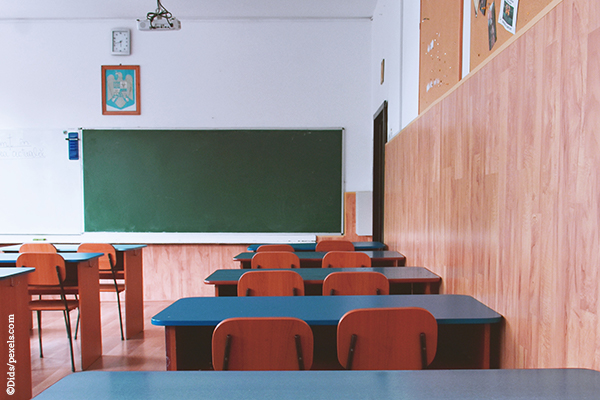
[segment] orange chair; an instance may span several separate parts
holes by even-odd
[[[389,294],[389,282],[386,276],[381,273],[372,271],[357,272],[353,271],[351,272],[335,272],[330,274],[324,279],[322,293],[324,295],[385,295]]]
[[[52,253],[26,253],[20,254],[15,265],[18,267],[31,267],[36,269],[28,275],[28,286],[29,292],[39,295],[39,299],[34,299],[29,302],[29,309],[36,312],[38,324],[38,336],[40,351],[40,357],[43,358],[42,341],[41,312],[46,311],[63,311],[70,349],[72,371],[75,372],[75,368],[71,330],[71,325],[69,312],[79,307],[79,302],[77,298],[70,300],[66,297],[66,287],[65,282],[66,272],[65,263],[63,257],[58,254]],[[60,300],[55,298],[57,290],[60,296]],[[52,298],[43,298],[44,295],[52,295]]]
[[[121,339],[124,340],[124,335],[122,317],[120,298],[120,293],[125,290],[125,286],[124,282],[118,282],[118,278],[120,280],[124,279],[118,276],[118,272],[116,268],[116,250],[111,244],[103,243],[85,243],[78,246],[78,252],[82,253],[101,253],[105,254],[98,259],[99,267],[100,285],[99,292],[112,292],[116,294],[121,336]]]
[[[301,275],[291,270],[264,271],[260,270],[253,271],[249,271],[243,274],[238,281],[238,285],[237,290],[238,296],[300,296],[304,295],[304,282]]]
[[[322,268],[335,268],[350,267],[354,268],[363,267],[371,267],[371,259],[366,253],[350,251],[333,251],[326,253],[322,260]]]
[[[338,360],[346,369],[369,370],[399,370],[424,369],[433,361],[437,348],[437,340],[438,330],[436,318],[426,309],[410,307],[409,308],[357,309],[348,312],[340,319],[337,330],[337,348]]]
[[[307,323],[300,319],[287,317],[271,317],[267,318],[233,318],[227,319],[218,324],[213,333],[212,342],[212,355],[214,370],[309,370],[312,365],[314,343],[312,330]]]
[[[39,243],[33,242],[35,243],[25,243],[21,245],[19,249],[19,253],[33,252],[38,253],[58,253],[57,248],[53,244],[49,243]]]
[[[25,243],[21,245],[19,249],[19,253],[57,253],[58,251],[56,247],[52,243],[38,242],[34,242],[30,243]],[[71,294],[78,298],[78,289],[73,287],[68,287],[64,290],[66,294]],[[75,341],[77,338],[79,325],[80,315],[80,311],[78,308],[78,313],[76,323],[76,327],[74,337]],[[48,295],[50,290],[49,288],[45,288],[43,291],[44,294]],[[30,291],[30,294],[39,295],[42,293],[34,291]],[[57,295],[61,293],[56,288],[54,291]]]
[[[280,251],[269,251],[267,252],[258,252],[251,258],[251,268],[254,269],[258,268],[267,269],[292,268],[300,268],[300,261],[298,256],[294,252]]]
[[[335,251],[354,251],[355,249],[354,245],[351,241],[345,240],[322,240],[316,243],[316,251],[321,252],[326,251],[324,252]]]
[[[272,244],[270,245],[261,245],[257,248],[256,252],[269,251],[282,251],[295,252],[294,247],[288,244]]]

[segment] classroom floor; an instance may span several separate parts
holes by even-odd
[[[103,356],[89,370],[121,371],[126,370],[133,370],[162,371],[166,370],[165,361],[165,340],[164,327],[154,326],[149,322],[153,316],[172,303],[167,301],[153,301],[145,302],[145,323],[144,332],[129,340],[121,341],[118,320],[116,301],[103,301],[101,305]],[[42,319],[42,333],[44,358],[39,358],[39,350],[37,328],[37,323],[34,324],[30,339],[31,348],[32,382],[33,396],[37,395],[45,389],[62,378],[72,373],[71,369],[69,347],[62,312],[44,312]],[[81,371],[79,340],[75,340],[74,347],[75,367],[77,371]],[[77,316],[77,311],[72,311],[71,316],[73,329]]]

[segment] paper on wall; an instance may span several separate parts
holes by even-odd
[[[499,21],[504,27],[508,31],[514,35],[516,31],[517,15],[518,5],[519,0],[501,0],[501,5],[499,15]]]

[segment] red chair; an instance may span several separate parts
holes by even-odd
[[[312,365],[314,344],[312,331],[308,324],[300,319],[287,317],[273,317],[271,318],[233,318],[227,319],[218,324],[213,333],[212,342],[212,357],[214,370],[309,370]]]
[[[386,276],[381,273],[372,271],[357,272],[354,271],[350,272],[335,272],[327,275],[323,282],[322,295],[385,295],[389,294],[389,282]]]
[[[291,270],[283,270],[257,270],[249,271],[243,274],[238,281],[237,292],[238,296],[300,296],[304,295],[304,282],[301,275]]]
[[[354,251],[355,249],[354,245],[351,241],[345,240],[322,240],[316,243],[316,251],[321,252],[326,251],[324,252],[335,251]]]
[[[120,298],[120,293],[125,291],[125,285],[116,268],[116,250],[111,244],[103,243],[84,243],[79,246],[77,251],[85,253],[104,253],[99,259],[100,292],[112,292],[116,294],[117,303],[120,327],[121,339],[124,340],[122,316]]]
[[[29,303],[29,309],[36,312],[38,325],[38,336],[40,352],[40,357],[43,358],[42,339],[41,312],[46,311],[62,311],[64,317],[70,349],[71,363],[72,371],[75,372],[75,366],[74,359],[70,317],[69,313],[79,307],[79,302],[76,297],[71,300],[66,297],[68,288],[65,283],[66,273],[65,263],[63,257],[55,253],[31,253],[27,252],[20,255],[17,259],[16,267],[28,267],[35,268],[35,271],[28,274],[28,285],[29,293],[39,295],[37,299],[32,299]],[[77,292],[77,287],[72,287],[72,291]],[[50,298],[43,297],[50,294]],[[60,298],[56,299],[57,292]]]
[[[269,251],[282,251],[295,252],[294,247],[288,244],[271,244],[269,245],[261,245],[257,248],[256,252]]]
[[[260,268],[265,269],[294,268],[300,268],[300,261],[298,256],[294,252],[280,251],[268,251],[266,252],[258,252],[251,258],[251,268],[254,269]]]
[[[39,243],[33,242],[35,243],[25,243],[21,245],[19,249],[19,253],[33,252],[36,253],[58,253],[57,248],[53,244],[49,243]]]
[[[371,267],[371,258],[365,253],[353,251],[333,251],[326,253],[322,260],[322,268],[338,268],[349,267],[353,268],[364,267]]]
[[[428,311],[423,308],[403,308],[357,309],[348,312],[340,319],[337,330],[337,348],[338,360],[346,369],[369,370],[399,370],[424,369],[433,361],[437,348],[437,338],[438,330],[436,318]]]

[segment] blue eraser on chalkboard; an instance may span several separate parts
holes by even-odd
[[[78,132],[69,132],[68,134],[68,138],[67,138],[69,145],[69,160],[79,160],[79,143]]]

